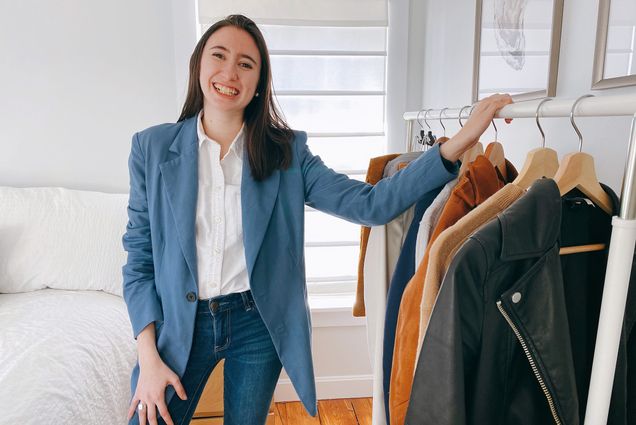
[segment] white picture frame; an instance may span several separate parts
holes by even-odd
[[[472,102],[475,102],[494,93],[510,93],[516,101],[534,99],[556,95],[556,89],[563,11],[563,0],[478,0],[476,14]]]
[[[633,42],[636,35],[636,3],[632,0],[599,0],[598,19],[597,26],[592,85],[591,89],[603,89],[636,85],[636,47]]]

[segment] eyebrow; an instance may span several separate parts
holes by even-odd
[[[227,52],[231,52],[228,49],[223,46],[218,45],[210,48],[211,49],[220,49]],[[248,55],[244,54],[240,54],[239,56],[245,58],[246,58],[251,61],[255,64],[257,64],[257,63],[253,58]]]

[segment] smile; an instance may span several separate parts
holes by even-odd
[[[227,96],[234,96],[238,95],[239,91],[233,88],[224,86],[220,84],[216,83],[212,83],[217,92]]]

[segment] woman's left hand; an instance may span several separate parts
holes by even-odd
[[[511,96],[508,94],[495,94],[481,100],[475,105],[469,118],[461,130],[449,140],[440,146],[440,153],[446,159],[452,162],[456,162],[462,155],[466,151],[472,147],[483,133],[487,129],[494,117],[500,109],[509,104],[513,103]],[[511,121],[506,120],[507,124]]]

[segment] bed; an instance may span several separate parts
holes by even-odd
[[[130,396],[130,373],[136,360],[136,347],[121,290],[121,268],[127,258],[120,241],[127,221],[126,213],[127,195],[111,194],[55,188],[16,188],[0,187],[0,425],[89,424],[125,424]]]

